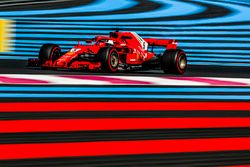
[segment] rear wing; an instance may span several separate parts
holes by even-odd
[[[144,39],[149,45],[154,46],[162,46],[167,48],[165,49],[177,49],[178,42],[176,40],[172,39],[164,39],[148,38],[144,38]]]

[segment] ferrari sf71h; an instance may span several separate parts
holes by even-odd
[[[141,38],[136,32],[120,32],[116,31],[114,32],[110,32],[109,36],[97,36],[93,39],[85,41],[86,45],[81,45],[80,42],[66,53],[62,53],[60,47],[55,44],[44,44],[40,50],[38,59],[28,59],[28,66],[35,67],[39,67],[49,69],[61,69],[65,68],[70,69],[79,69],[98,70],[102,72],[117,72],[118,68],[121,69],[127,70],[135,68],[148,69],[156,69],[154,68],[162,69],[166,73],[182,74],[186,71],[187,65],[186,53],[182,49],[177,49],[177,41],[175,40],[147,38]],[[163,47],[165,50],[158,54],[154,52],[154,47]]]

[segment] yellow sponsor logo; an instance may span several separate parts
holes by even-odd
[[[0,20],[0,52],[7,52],[11,51],[11,43],[12,39],[11,36],[13,27],[12,25],[12,21],[8,20]]]

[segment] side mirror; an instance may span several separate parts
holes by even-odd
[[[132,39],[132,37],[130,36],[121,36],[122,39]]]
[[[117,32],[110,32],[110,37],[113,38],[118,38],[118,36],[119,36]]]
[[[90,40],[87,40],[84,42],[88,43],[92,43],[94,41]]]

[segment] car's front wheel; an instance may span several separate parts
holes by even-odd
[[[119,63],[119,55],[116,49],[110,48],[104,48],[99,51],[99,59],[101,63],[101,70],[104,72],[116,72],[118,71]]]
[[[59,46],[54,44],[44,44],[40,49],[39,56],[39,60],[42,64],[49,60],[53,60],[51,61],[53,62],[58,59],[61,55],[61,50]]]

